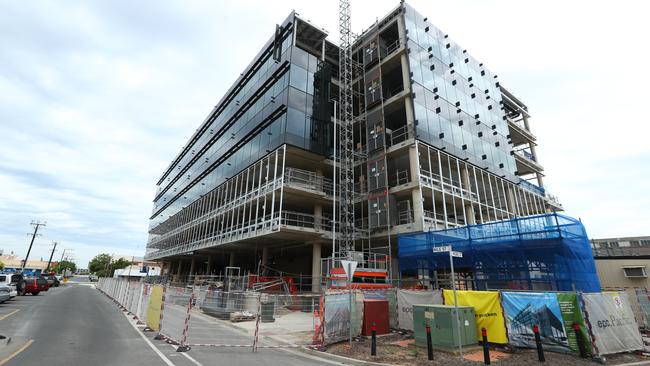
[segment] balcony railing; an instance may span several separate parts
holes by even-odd
[[[333,194],[333,183],[331,179],[318,175],[314,172],[295,168],[285,168],[284,184],[297,187],[325,193],[328,197]]]
[[[461,186],[460,182],[454,181],[446,177],[442,177],[436,173],[434,173],[421,169],[420,172],[420,179],[421,183],[430,187],[441,187],[445,192],[465,198],[472,199],[470,200],[478,201],[478,194]]]
[[[525,158],[534,162],[537,162],[535,157],[532,153],[525,150],[517,150],[516,153],[524,157]]]
[[[522,178],[520,178],[520,186],[525,189],[530,191],[541,196],[545,196],[546,193],[544,188],[533,184],[527,181]]]
[[[392,42],[385,45],[385,46],[381,47],[380,52],[382,58],[386,58],[389,55],[395,52],[400,48],[400,44],[399,39]]]

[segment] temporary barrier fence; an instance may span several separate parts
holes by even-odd
[[[423,304],[438,305],[443,303],[442,290],[407,290],[399,289],[397,292],[397,324],[396,328],[413,331],[414,327],[413,324],[413,305],[418,304]]]
[[[311,346],[319,342],[319,335],[322,322],[321,307],[323,295],[319,293],[311,294],[298,294],[294,295],[273,293],[260,293],[257,299],[256,317],[254,335],[254,350],[261,348],[287,348]]]
[[[147,325],[164,339],[186,350],[195,347],[248,347],[253,351],[263,348],[321,346],[349,339],[351,325],[353,338],[360,335],[363,319],[364,300],[387,300],[389,304],[389,316],[391,328],[412,329],[412,305],[416,303],[440,304],[442,299],[448,304],[453,304],[453,291],[409,290],[398,289],[338,291],[313,294],[295,294],[242,291],[227,292],[204,286],[180,287],[127,281],[122,279],[102,278],[97,284],[98,289],[139,320],[147,321]],[[487,327],[490,343],[508,343],[515,346],[531,346],[532,325],[538,325],[544,347],[549,350],[577,352],[577,341],[572,327],[577,323],[588,347],[596,356],[642,348],[641,338],[632,310],[631,299],[624,293],[525,292],[467,291],[458,290],[459,305],[467,305],[476,308],[478,327]],[[633,299],[639,301],[642,310],[650,303],[646,290],[635,290]]]
[[[616,292],[605,292],[601,293],[588,293],[582,294],[582,299],[591,337],[593,342],[595,354],[602,355],[629,351],[642,350],[644,347],[643,341],[633,314],[627,294]]]

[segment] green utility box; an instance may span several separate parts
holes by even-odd
[[[463,346],[477,345],[477,331],[474,307],[458,306],[458,310],[460,321],[460,336],[456,322],[456,307],[447,305],[413,305],[413,311],[414,331],[417,346],[427,347],[426,332],[426,324],[430,325],[431,331],[432,344],[434,348],[451,350],[458,347],[459,340]]]

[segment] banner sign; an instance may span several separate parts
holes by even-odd
[[[415,290],[403,290],[399,289],[397,293],[397,303],[398,311],[397,320],[399,329],[409,330],[414,331],[413,318],[413,305],[419,305],[423,304],[432,305],[438,305],[442,304],[442,298],[440,290],[431,291]]]
[[[470,306],[474,308],[476,315],[477,337],[481,342],[481,328],[486,328],[488,335],[488,342],[493,343],[506,344],[508,341],[503,313],[499,298],[499,292],[493,291],[457,291],[458,306]],[[448,305],[454,305],[454,294],[452,290],[443,290],[444,303]]]
[[[580,328],[580,333],[584,344],[588,353],[591,353],[591,342],[587,328],[578,301],[578,296],[574,293],[557,293],[556,296],[560,309],[564,323],[565,331],[570,349],[572,352],[579,353],[579,350],[573,325],[577,323]]]
[[[545,349],[558,352],[569,352],[570,350],[561,310],[555,294],[549,293],[509,292],[501,293],[503,308],[506,318],[509,342],[514,346],[532,348],[536,348],[535,337],[532,327],[538,326],[541,339]]]
[[[644,349],[643,341],[633,314],[627,294],[615,292],[604,292],[602,293],[594,293],[582,294],[582,296],[589,325],[594,341],[595,350],[597,354],[603,355]]]
[[[162,303],[162,299],[163,287],[160,285],[155,285],[151,290],[146,315],[146,326],[155,331],[160,331],[160,315]]]

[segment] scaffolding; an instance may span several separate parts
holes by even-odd
[[[339,178],[340,194],[339,198],[340,230],[340,235],[338,242],[338,257],[347,257],[354,249],[355,226],[354,201],[354,128],[352,76],[352,47],[351,24],[351,9],[349,0],[339,0],[339,31],[340,35],[339,54],[339,109],[340,113],[339,134],[340,151]]]
[[[442,246],[451,246],[453,250],[463,252],[463,258],[455,258],[455,266],[461,272],[470,274],[471,287],[482,290],[501,289],[600,292],[600,284],[587,234],[581,222],[568,216],[552,213],[525,217],[485,224],[411,234],[400,235],[398,239],[400,268],[403,276],[414,276],[423,281],[431,281],[431,285],[436,288],[438,271],[444,273],[449,269],[449,257],[444,253],[434,253],[432,248]]]

